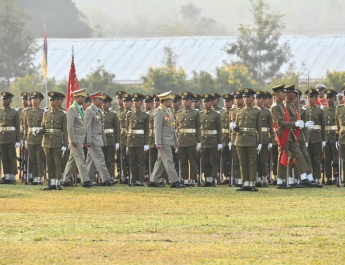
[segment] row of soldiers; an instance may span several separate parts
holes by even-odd
[[[337,176],[338,171],[337,134],[342,140],[342,104],[336,108],[334,104],[337,93],[333,90],[326,88],[327,107],[322,109],[318,103],[319,90],[309,88],[306,92],[310,106],[301,108],[298,101],[303,93],[292,86],[287,87],[283,85],[272,88],[273,93],[248,89],[240,90],[222,96],[217,93],[198,95],[187,91],[173,97],[172,110],[179,146],[173,147],[175,168],[184,187],[197,185],[214,186],[218,183],[238,186],[240,191],[257,191],[257,187],[267,187],[272,170],[278,188],[320,187],[322,153],[324,152],[324,169],[328,184],[332,184],[332,173]],[[86,95],[84,90],[74,92],[74,101],[67,113],[61,106],[65,96],[58,92],[48,92],[50,108],[40,109],[39,105],[44,96],[41,92],[22,93],[23,107],[16,110],[9,108],[13,94],[2,91],[3,108],[0,112],[1,125],[0,144],[4,176],[1,180],[3,184],[15,183],[15,177],[17,172],[15,148],[21,146],[28,151],[30,176],[28,181],[35,185],[42,184],[45,165],[49,180],[48,189],[62,189],[61,186],[74,186],[73,179],[82,175],[83,187],[93,186],[96,171],[100,177],[100,182],[110,186],[115,183],[111,180],[117,177],[121,182],[136,186],[143,186],[147,174],[149,182],[158,155],[155,140],[154,112],[160,105],[160,98],[158,94],[151,96],[138,93],[131,95],[123,91],[116,92],[117,107],[111,108],[113,99],[109,96],[99,92],[92,95],[92,99]],[[89,113],[95,114],[94,123],[100,138],[95,145],[101,147],[102,153],[92,150],[93,132],[86,133],[87,128],[92,126],[92,119],[88,122],[83,111],[93,108]],[[81,121],[81,136],[79,141],[73,139],[78,121]],[[161,177],[161,182],[170,178],[166,172]],[[82,172],[80,164],[85,164],[88,173]],[[223,97],[224,107],[218,107],[219,99]],[[106,170],[98,164],[105,162]],[[115,176],[115,165],[117,165],[117,176]],[[63,184],[59,182],[64,174]],[[32,107],[24,105],[27,101]]]

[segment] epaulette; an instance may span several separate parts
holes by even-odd
[[[344,107],[344,104],[341,104],[337,106],[337,108]]]
[[[69,107],[73,108],[76,108],[74,104],[73,104]]]

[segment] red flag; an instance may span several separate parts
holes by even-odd
[[[79,90],[78,80],[77,77],[74,62],[74,57],[72,56],[71,68],[70,68],[68,84],[66,98],[66,108],[67,110],[72,102],[73,97],[72,96],[72,92],[78,90]]]

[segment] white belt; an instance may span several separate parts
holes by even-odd
[[[129,129],[128,132],[130,134],[142,134],[140,135],[144,134],[144,130],[135,130]]]
[[[333,126],[325,126],[325,130],[328,131],[337,130],[337,126],[335,125]]]
[[[218,133],[217,130],[203,130],[201,131],[203,135],[216,135]]]
[[[110,133],[114,133],[114,129],[105,129],[104,132],[105,134]]]
[[[310,128],[315,130],[316,129],[321,129],[321,125],[314,125],[313,128]]]
[[[126,133],[126,128],[122,128],[120,129],[121,133]]]
[[[3,131],[14,131],[17,129],[14,127],[6,126],[8,127],[0,127],[0,132]]]
[[[48,133],[61,133],[61,130],[59,129],[46,129],[45,132]]]
[[[266,127],[262,127],[262,132],[268,132],[268,128]]]
[[[239,127],[239,131],[246,132],[253,131],[251,132],[256,132],[256,130],[257,129],[253,128]]]
[[[154,133],[154,130],[153,129],[149,129],[149,133],[152,134]]]
[[[222,129],[222,133],[229,133],[229,129]]]
[[[29,127],[28,129],[28,133],[32,133],[33,131],[33,127]],[[42,130],[42,127],[34,127],[40,130]]]
[[[196,129],[179,129],[179,133],[196,133]]]

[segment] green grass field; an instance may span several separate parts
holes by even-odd
[[[141,188],[118,185],[114,187],[79,188],[66,188],[62,191],[41,192],[42,187],[19,185],[0,185],[0,228],[0,264],[241,264],[343,264],[345,256],[345,188],[327,187],[315,189],[276,190],[274,186],[254,192],[236,193],[236,188],[221,187],[213,188],[160,189],[143,187]]]

